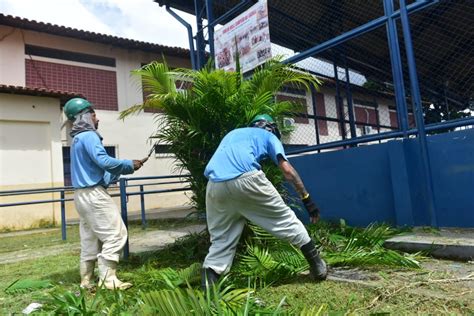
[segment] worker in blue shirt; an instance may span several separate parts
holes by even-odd
[[[236,129],[228,133],[223,139],[205,169],[204,175],[209,179],[206,191],[206,217],[211,240],[211,246],[203,264],[202,275],[202,285],[203,289],[216,282],[220,275],[228,272],[232,264],[238,242],[245,224],[248,220],[261,227],[276,237],[287,241],[300,248],[309,264],[312,277],[316,280],[324,280],[327,276],[327,269],[326,264],[319,254],[305,227],[292,210],[286,205],[278,192],[261,170],[260,161],[269,157],[281,170],[286,179],[293,185],[300,196],[305,207],[309,214],[312,224],[319,220],[319,210],[312,201],[299,175],[286,158],[280,138],[280,133],[272,117],[266,114],[255,116],[249,127]]]
[[[75,190],[74,203],[80,218],[80,233],[81,245],[80,264],[81,288],[91,288],[95,264],[98,260],[99,280],[99,285],[109,289],[127,289],[133,285],[129,283],[121,281],[115,276],[120,253],[127,240],[127,230],[121,218],[117,207],[106,189],[111,183],[117,181],[121,174],[131,174],[142,166],[141,160],[122,160],[111,157],[107,154],[102,143],[102,138],[97,130],[99,121],[91,103],[81,98],[73,98],[65,104],[64,111],[68,119],[73,122],[71,133],[72,140],[71,149],[71,170],[72,184]]]

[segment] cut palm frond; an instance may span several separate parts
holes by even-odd
[[[150,274],[151,282],[156,286],[160,288],[167,289],[174,289],[181,286],[195,284],[199,283],[200,279],[200,275],[201,263],[194,263],[188,267],[180,270],[176,270],[170,267],[154,271]]]
[[[246,289],[234,289],[230,286],[224,286],[224,282],[222,281],[204,292],[190,288],[183,289],[177,288],[170,290],[164,290],[154,291],[142,294],[143,303],[142,308],[142,313],[146,315],[168,315],[172,316],[195,315],[248,315],[245,311],[261,311],[267,314],[271,313],[257,306],[252,295],[253,291]]]
[[[10,284],[7,288],[5,288],[4,292],[9,294],[18,293],[22,293],[35,290],[40,289],[48,288],[53,286],[51,282],[48,280],[40,280],[22,279],[18,279]]]

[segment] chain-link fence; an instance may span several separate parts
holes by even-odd
[[[400,124],[396,101],[389,43],[386,24],[382,23],[368,32],[306,58],[296,63],[298,67],[313,73],[323,81],[320,91],[307,94],[306,99],[308,111],[294,121],[295,131],[285,142],[292,146],[312,145],[390,131],[400,131]],[[468,1],[442,1],[418,11],[410,12],[410,25],[421,95],[425,124],[442,122],[470,115],[469,107],[473,106],[474,89],[473,58],[473,32],[474,6]],[[276,42],[272,47],[274,55],[294,56],[296,52],[309,49],[385,15],[383,1],[305,1],[304,11],[312,13],[293,19],[302,12],[300,6],[285,6],[281,1],[268,1],[272,41]],[[415,128],[415,123],[402,26],[398,18],[396,25],[403,72],[408,128]],[[302,100],[302,95],[283,93],[287,96]],[[416,1],[409,1],[407,7],[413,6]],[[394,10],[399,9],[397,0]]]
[[[312,73],[322,81],[319,91],[301,91],[291,88],[285,89],[278,94],[277,99],[291,100],[303,105],[304,111],[295,117],[285,119],[284,123],[294,127],[294,133],[283,140],[288,147],[300,147],[356,138],[393,131],[395,136],[416,135],[416,117],[428,124],[450,121],[467,116],[474,110],[474,48],[474,6],[472,0],[353,0],[349,1],[311,0],[288,1],[284,0],[267,0],[270,35],[273,56],[282,55],[299,68]],[[154,0],[160,3],[171,2],[176,8],[197,14],[198,18],[206,19],[210,11],[223,25],[255,4],[256,0],[197,0],[193,1],[171,0]],[[421,101],[413,92],[411,84],[408,65],[416,66]],[[411,63],[407,57],[404,32],[408,26],[416,64]],[[401,22],[405,9],[408,17],[407,25]],[[208,38],[209,28],[204,27],[202,34]],[[412,105],[412,101],[421,102],[421,107]],[[417,115],[417,107],[422,109],[421,115]],[[212,9],[205,7],[212,2]],[[218,30],[219,25],[211,23]]]
[[[411,33],[423,107],[425,124],[447,121],[471,115],[469,108],[474,109],[474,27],[472,23],[474,19],[474,4],[471,0],[459,1],[440,1],[434,5],[410,15]],[[404,68],[405,82],[408,83],[408,73],[406,52],[402,48],[401,53]],[[397,21],[398,37],[403,38],[401,22]]]
[[[289,87],[280,92],[276,99],[293,101],[303,105],[304,111],[295,117],[285,119],[283,123],[293,126],[295,131],[283,140],[289,148],[320,144],[392,131],[405,131],[416,127],[405,45],[400,9],[400,0],[349,1],[311,0],[286,1],[282,0],[267,0],[272,56],[281,55],[293,61],[296,66],[317,76],[323,83],[318,91],[303,92]],[[406,0],[406,4],[420,90],[424,124],[438,123],[472,115],[469,108],[474,109],[473,37],[474,6],[471,0],[442,0],[438,1]],[[249,8],[256,1],[214,0],[212,9],[215,17],[221,17],[239,4],[241,10],[228,17],[233,17]],[[395,54],[399,54],[399,77],[393,72],[397,67]],[[205,18],[205,1],[201,1],[201,14]],[[394,30],[390,36],[389,21],[393,21]],[[304,59],[296,58],[302,52]],[[313,54],[304,53],[312,49]],[[344,40],[338,40],[350,33]]]

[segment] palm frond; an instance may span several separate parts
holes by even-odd
[[[201,263],[195,263],[184,269],[177,270],[170,267],[162,269],[157,270],[150,274],[151,282],[156,286],[161,288],[174,289],[181,286],[186,285],[195,284],[199,283],[200,279],[200,275]]]
[[[152,62],[152,63],[145,65],[139,69],[132,71],[132,74],[142,78],[143,86],[143,90],[151,95],[161,95],[172,94],[176,92],[176,88],[175,83],[173,79],[170,75],[168,66],[167,66],[166,62],[161,63],[159,62]]]
[[[124,119],[128,116],[132,115],[137,114],[143,110],[144,108],[144,104],[136,104],[120,112],[119,117],[119,119]]]
[[[172,290],[164,290],[154,291],[142,294],[143,303],[142,308],[142,313],[146,315],[168,315],[172,316],[193,315],[233,315],[242,314],[242,311],[248,304],[255,305],[253,302],[252,291],[248,289],[233,289],[229,286],[223,286],[223,281],[211,288],[206,292],[189,288],[184,289],[176,288]]]
[[[397,252],[380,247],[380,248],[369,249],[359,248],[354,248],[349,251],[347,251],[336,253],[325,253],[325,258],[329,264],[334,266],[341,265],[347,265],[360,266],[375,265],[396,266],[410,268],[419,268],[420,264],[416,259],[416,255],[403,255]]]
[[[38,289],[42,289],[52,287],[51,281],[47,280],[41,280],[21,279],[17,279],[8,286],[5,288],[4,292],[9,294],[18,293],[22,293]]]

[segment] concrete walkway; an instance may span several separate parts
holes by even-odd
[[[447,259],[465,261],[474,261],[474,228],[465,229],[453,228],[445,228],[438,230],[415,228],[413,232],[403,234],[392,238],[386,241],[385,245],[387,248],[409,252],[427,251],[432,257]]]
[[[129,245],[130,249],[130,253],[138,253],[158,250],[168,245],[174,243],[178,239],[190,234],[195,233],[199,233],[206,229],[206,225],[193,225],[189,226],[183,227],[177,229],[169,230],[161,230],[147,231],[142,234],[138,234],[130,236]]]
[[[192,225],[173,229],[146,231],[131,235],[129,241],[130,253],[138,253],[150,251],[155,251],[161,249],[174,242],[178,239],[192,233],[198,233],[206,229],[206,225]],[[5,264],[18,262],[26,260],[35,259],[47,256],[59,255],[68,252],[80,252],[80,246],[79,242],[75,242],[62,245],[56,245],[38,248],[39,249],[27,249],[4,253],[0,257],[0,264]]]
[[[129,236],[129,245],[131,254],[158,250],[168,245],[173,243],[178,239],[192,233],[198,233],[207,228],[203,223],[202,225],[192,225],[178,228],[153,230],[136,232]],[[37,248],[24,249],[11,252],[2,253],[0,257],[0,264],[5,264],[19,262],[25,260],[35,259],[47,256],[59,255],[65,252],[80,252],[80,242],[70,242],[66,244],[54,245]],[[193,209],[187,207],[168,210],[159,209],[153,210],[147,210],[147,220],[174,218],[184,218],[193,214]],[[45,233],[55,231],[60,231],[60,228],[49,228],[47,229],[36,229],[4,233],[0,233],[0,243],[2,238],[6,237],[21,236],[33,234]],[[141,221],[141,213],[129,214],[129,221]],[[73,221],[69,221],[67,225],[74,224],[78,224]]]

